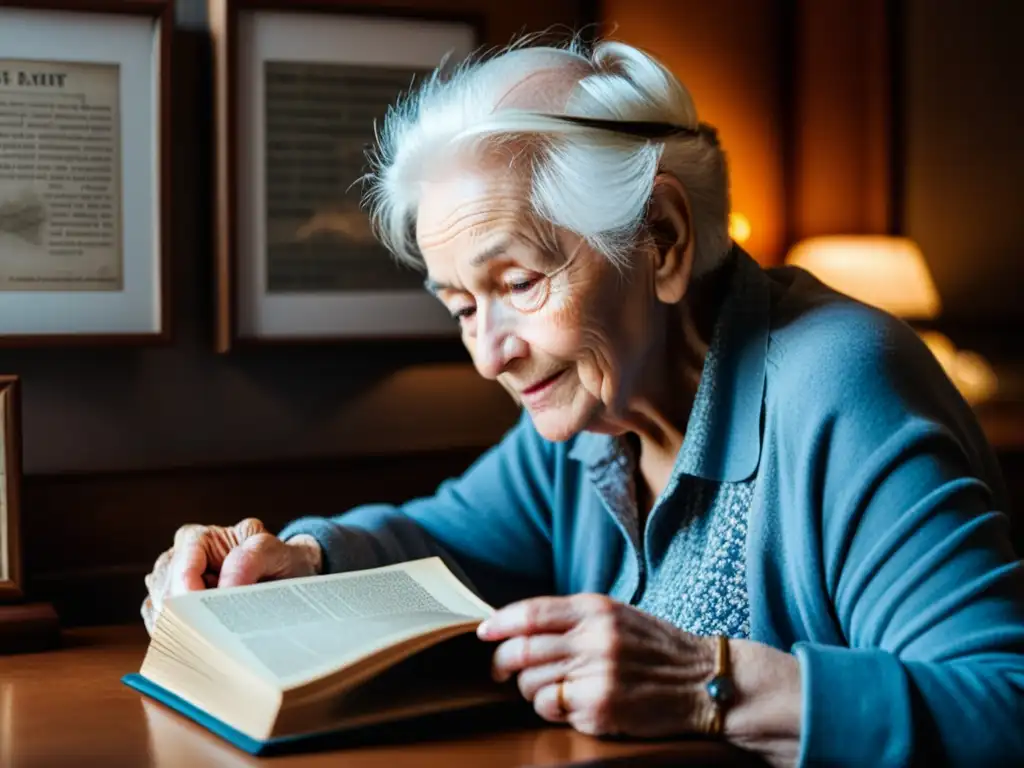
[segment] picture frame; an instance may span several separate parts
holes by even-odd
[[[168,240],[171,229],[171,56],[175,0],[0,0],[0,346],[101,345],[163,345],[171,339],[171,295]]]
[[[24,595],[21,549],[20,516],[22,453],[20,378],[15,375],[0,375],[0,604],[19,601]]]
[[[480,18],[387,9],[362,10],[308,0],[209,0],[214,59],[216,244],[216,351],[223,353],[247,346],[394,340],[436,340],[457,345],[458,327],[438,301],[423,288],[424,274],[398,265],[372,235],[367,214],[359,204],[362,190],[357,180],[366,169],[365,149],[374,138],[374,124],[414,78],[472,53],[484,38]]]

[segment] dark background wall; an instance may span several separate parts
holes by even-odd
[[[903,190],[904,230],[919,242],[933,271],[945,306],[944,315],[952,322],[987,325],[1019,334],[1024,314],[1024,139],[1024,49],[1020,43],[1024,22],[1024,5],[1013,0],[993,0],[977,3],[966,0],[905,0],[904,39],[904,135],[906,140]],[[1018,334],[1018,352],[1024,347]]]

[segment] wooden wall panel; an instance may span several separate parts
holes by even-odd
[[[890,123],[891,76],[888,0],[789,0],[793,3],[791,69],[788,76],[792,93],[792,127],[787,214],[790,245],[797,240],[815,235],[832,234],[885,233],[891,228],[892,211]]]
[[[891,0],[903,6],[901,45],[903,50],[902,159],[902,185],[903,231],[919,243],[930,267],[943,302],[942,324],[956,340],[964,327],[988,336],[1000,335],[1016,341],[1010,359],[1018,362],[1024,353],[1020,339],[1024,326],[1024,304],[1020,278],[1024,219],[1021,215],[1024,149],[1020,134],[1024,125],[1024,50],[1020,44],[1024,21],[1024,5],[1017,0],[992,0],[974,4],[961,0]]]

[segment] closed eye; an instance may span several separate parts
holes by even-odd
[[[466,307],[454,311],[452,314],[452,317],[457,320],[465,319],[473,316],[476,310],[475,307]]]
[[[511,291],[519,293],[527,291],[534,287],[541,278],[537,277],[536,278],[524,279],[513,282],[508,284],[508,287]]]

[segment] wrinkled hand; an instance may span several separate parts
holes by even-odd
[[[313,575],[321,570],[321,550],[314,538],[307,536],[296,536],[286,543],[266,531],[262,521],[250,518],[229,527],[197,525],[193,524],[183,526],[176,532],[173,546],[159,556],[145,582],[148,592],[141,611],[147,630],[151,635],[166,598],[207,588],[246,585],[262,581]]]
[[[482,640],[501,641],[493,657],[493,676],[501,682],[518,673],[518,688],[540,716],[552,722],[567,722],[579,731],[594,735],[621,735],[653,737],[705,732],[713,716],[712,706],[703,685],[713,674],[716,650],[712,639],[692,635],[637,609],[604,596],[586,595],[535,598],[508,605],[491,616],[477,631]]]

